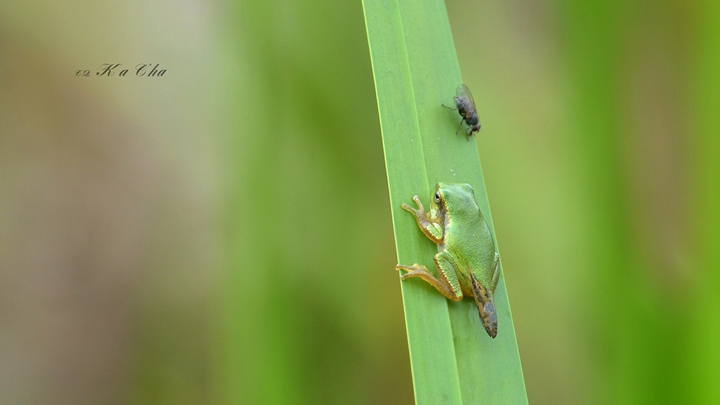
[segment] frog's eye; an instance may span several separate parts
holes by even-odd
[[[435,203],[439,204],[441,201],[441,197],[439,191],[437,191],[434,196]]]

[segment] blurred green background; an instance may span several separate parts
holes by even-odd
[[[47,2],[10,0],[0,3],[0,404],[412,404],[411,380],[373,80],[360,1],[205,1]],[[532,404],[720,403],[720,104],[720,1],[608,1],[448,0],[447,7],[465,83],[473,90],[483,128],[475,140],[482,162],[512,307],[529,400]],[[96,72],[102,63],[157,63],[168,72],[162,77],[75,77],[78,68]]]

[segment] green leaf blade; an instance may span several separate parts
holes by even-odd
[[[375,79],[378,104],[384,106],[379,112],[383,136],[383,142],[388,173],[392,172],[394,176],[388,176],[393,222],[404,222],[408,228],[412,223],[412,218],[399,208],[402,201],[408,201],[413,192],[429,193],[424,160],[415,158],[424,154],[420,137],[412,83],[397,2],[370,0],[364,2],[368,32],[395,31],[387,34],[368,36]],[[429,287],[418,283],[407,283],[402,288],[408,334],[413,381],[416,387],[428,387],[428,389],[415,389],[416,404],[462,404],[452,341],[451,325],[443,297],[428,291],[423,294],[419,292]],[[427,255],[427,247],[411,234],[396,233],[397,258],[402,262],[408,262],[416,258]],[[438,342],[431,341],[421,334],[411,331],[410,324],[413,329],[438,331]],[[454,376],[446,378],[447,370],[454,372]]]
[[[423,236],[412,217],[400,208],[402,202],[411,203],[412,195],[418,195],[425,205],[436,182],[469,183],[475,188],[477,201],[492,229],[492,222],[476,146],[463,134],[453,135],[461,119],[457,113],[442,108],[441,104],[452,105],[456,87],[462,82],[444,2],[435,0],[395,1],[363,0],[381,124],[398,259],[401,264],[424,263],[429,269],[437,247]],[[504,278],[501,277],[495,296],[499,327],[498,338],[490,339],[482,327],[474,302],[470,298],[458,303],[448,301],[430,286],[420,280],[401,282],[416,402],[422,404],[528,403]]]

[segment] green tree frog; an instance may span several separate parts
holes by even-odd
[[[427,282],[450,300],[461,301],[465,295],[474,297],[482,323],[489,336],[495,338],[497,334],[497,317],[492,295],[498,283],[499,275],[499,254],[496,250],[490,229],[483,216],[475,199],[472,187],[468,184],[452,184],[438,183],[433,194],[429,212],[425,212],[424,208],[418,196],[412,197],[419,207],[417,210],[403,203],[402,208],[414,215],[421,231],[432,241],[438,244],[438,253],[433,257],[438,273],[438,278],[423,265],[415,263],[411,266],[397,265],[396,270],[408,271],[400,278],[404,280],[413,277],[419,277]]]

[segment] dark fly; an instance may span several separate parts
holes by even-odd
[[[462,118],[460,125],[456,131],[456,136],[464,121],[468,126],[467,135],[471,135],[480,130],[481,127],[472,95],[470,91],[464,83],[460,86],[456,88],[456,96],[454,97],[456,108],[453,108],[443,105],[446,108],[458,111]]]

